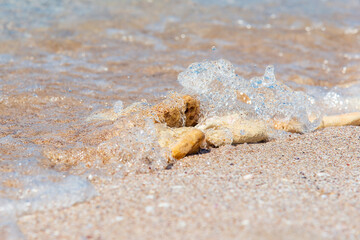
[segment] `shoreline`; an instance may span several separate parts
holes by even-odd
[[[136,174],[106,183],[94,183],[100,195],[87,202],[78,204],[69,208],[37,213],[18,218],[18,226],[28,239],[166,239],[237,239],[241,238],[258,239],[354,239],[360,237],[360,197],[358,193],[360,186],[360,127],[348,127],[328,128],[310,133],[271,141],[266,143],[231,145],[211,149],[209,153],[189,156],[176,162],[171,169],[147,174]]]

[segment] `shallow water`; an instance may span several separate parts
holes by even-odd
[[[246,80],[255,77],[262,77],[268,65],[274,65],[276,81],[306,93],[322,114],[341,113],[359,110],[360,86],[360,7],[358,0],[313,1],[307,0],[299,2],[281,0],[233,1],[191,1],[83,1],[41,1],[0,1],[0,214],[19,215],[55,207],[66,207],[76,202],[84,201],[97,194],[89,182],[149,170],[149,161],[153,163],[153,168],[162,168],[167,163],[153,151],[162,151],[150,144],[154,141],[151,124],[136,128],[122,135],[113,134],[127,121],[85,121],[88,117],[105,109],[121,110],[123,106],[145,99],[144,105],[159,102],[170,90],[183,91],[184,81],[176,77],[192,63],[223,58],[229,60],[234,66],[237,75]],[[93,150],[101,147],[110,160],[106,162],[93,155]],[[300,99],[291,97],[289,102],[304,106]],[[146,148],[133,148],[139,145],[138,138],[142,138]],[[153,160],[140,161],[146,154]]]

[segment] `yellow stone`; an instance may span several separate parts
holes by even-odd
[[[301,123],[296,119],[292,119],[289,121],[284,121],[272,120],[272,127],[273,125],[274,129],[281,130],[288,132],[295,133],[304,133],[305,129],[305,125]]]
[[[191,96],[187,95],[182,95],[174,94],[169,96],[169,98],[158,104],[152,107],[152,111],[156,116],[155,121],[159,123],[166,123],[167,126],[172,127],[179,127],[186,126],[188,127],[196,125],[200,116],[200,105],[199,101],[195,98]]]
[[[192,127],[170,128],[162,124],[156,124],[157,135],[158,137],[158,141],[161,147],[165,147],[170,148],[172,153],[172,157],[176,159],[181,159],[187,155],[192,154],[198,152],[203,142],[204,142],[205,136],[203,132],[197,129]]]
[[[326,127],[348,126],[352,125],[353,126],[360,126],[360,112],[351,112],[353,113],[339,114],[340,115],[323,116],[320,126],[316,129],[322,129]],[[295,119],[293,119],[287,122],[277,121],[273,120],[273,127],[278,130],[283,130],[288,132],[297,133],[304,133],[304,125]]]
[[[118,119],[123,116],[130,116],[131,114],[138,113],[145,117],[154,119],[154,123],[165,123],[167,126],[172,127],[195,126],[198,122],[200,115],[200,102],[194,97],[187,95],[182,95],[174,93],[167,98],[163,101],[151,107],[150,109],[146,103],[144,107],[144,102],[137,102],[132,104],[126,108],[116,113],[113,109],[101,110],[90,115],[86,120],[89,121],[105,120],[114,121]]]
[[[220,117],[213,117],[206,120],[201,124],[197,128],[205,132],[206,139],[207,143],[211,145],[216,147],[224,145],[229,144],[229,131],[232,135],[232,144],[248,143],[252,143],[264,141],[268,139],[268,133],[265,121],[257,120],[251,120],[245,119],[243,115],[239,114],[232,114]]]
[[[199,150],[201,145],[205,138],[205,136],[203,132],[197,129],[192,129],[192,130],[183,135],[176,143],[176,144],[171,147],[172,156],[176,159],[180,159],[186,156],[187,155],[197,153]]]
[[[351,112],[353,113],[339,114],[341,115],[324,116],[322,120],[322,122],[318,129],[324,128],[326,127],[345,126],[351,125],[356,126],[360,126],[360,112]]]

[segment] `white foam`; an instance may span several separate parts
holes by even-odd
[[[264,75],[260,77],[255,77],[249,80],[237,75],[234,66],[227,60],[221,59],[216,61],[206,61],[192,64],[183,72],[179,74],[178,79],[179,83],[185,88],[185,91],[199,95],[203,110],[205,111],[204,117],[215,116],[219,116],[236,112],[244,114],[247,117],[253,117],[264,120],[274,119],[282,121],[288,121],[292,119],[296,119],[304,125],[304,131],[311,131],[315,129],[319,126],[321,118],[321,112],[312,97],[300,91],[294,91],[282,83],[276,80],[273,66],[268,66],[265,71]],[[245,94],[249,97],[251,101],[245,103],[237,98],[237,93]]]

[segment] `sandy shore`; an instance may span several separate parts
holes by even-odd
[[[260,144],[248,144],[211,149],[209,153],[187,157],[174,165],[172,169],[151,174],[133,175],[110,183],[94,184],[101,195],[88,202],[76,205],[67,209],[50,211],[21,217],[18,222],[20,228],[28,239],[214,239],[360,239],[360,127],[341,127],[327,129],[308,134]]]

